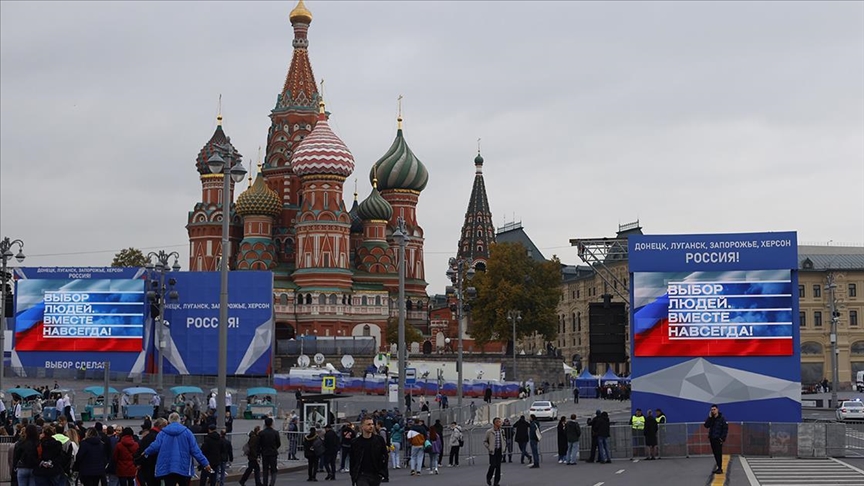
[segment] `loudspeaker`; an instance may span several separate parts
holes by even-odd
[[[593,363],[621,363],[626,362],[626,328],[627,318],[626,307],[624,303],[612,302],[607,301],[605,303],[589,303],[589,345],[590,353],[589,360]]]

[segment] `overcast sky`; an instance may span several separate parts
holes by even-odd
[[[455,253],[473,180],[477,138],[482,138],[486,187],[495,225],[519,220],[547,258],[556,253],[566,263],[580,263],[569,238],[614,235],[618,225],[639,219],[646,233],[661,234],[797,230],[800,242],[864,243],[864,2],[636,2],[328,2],[311,0],[310,56],[317,81],[323,78],[331,125],[355,155],[356,173],[346,185],[348,206],[356,176],[361,199],[371,191],[366,174],[395,138],[396,96],[404,94],[405,138],[431,174],[419,203],[418,218],[425,231],[426,268],[430,294],[443,292],[447,258]],[[1,2],[0,13],[0,236],[24,239],[28,265],[107,265],[121,247],[178,250],[188,268],[187,212],[200,200],[201,187],[193,161],[214,130],[218,95],[223,94],[224,128],[248,162],[266,143],[269,114],[282,87],[292,54],[291,2]]]

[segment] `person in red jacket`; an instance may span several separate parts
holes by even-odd
[[[133,459],[138,450],[139,446],[135,439],[133,430],[127,426],[122,431],[120,440],[115,448],[113,458],[116,468],[116,474],[119,479],[118,486],[134,486],[137,469]]]

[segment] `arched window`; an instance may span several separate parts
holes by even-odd
[[[369,325],[367,324],[363,326],[363,336],[371,336],[371,329]]]
[[[279,298],[280,302],[280,305],[287,306],[289,301],[288,296],[287,294],[282,293]]]
[[[859,356],[864,355],[864,341],[856,341],[851,345],[850,352],[853,355],[857,355]]]
[[[406,310],[410,311],[411,310],[412,310],[413,305],[411,300],[409,299],[407,299],[406,302]]]
[[[331,294],[329,297],[329,304],[332,305],[336,305],[337,303],[337,298],[336,294]]]
[[[823,347],[820,343],[814,342],[806,342],[801,345],[801,355],[823,355]]]
[[[376,296],[375,301],[375,305],[377,306],[381,306],[381,298],[380,296]]]
[[[324,294],[319,294],[318,300],[318,304],[321,305],[326,305],[327,300],[327,296]]]
[[[307,305],[311,305],[312,303],[312,299],[311,294],[307,294],[306,297],[306,303]]]

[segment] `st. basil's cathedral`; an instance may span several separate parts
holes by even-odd
[[[273,272],[276,339],[289,339],[302,334],[322,336],[373,336],[382,344],[388,318],[397,314],[399,244],[391,237],[401,217],[408,237],[405,253],[406,324],[428,331],[428,306],[423,255],[424,234],[415,214],[419,198],[428,181],[427,169],[410,149],[404,138],[400,114],[395,140],[370,170],[371,194],[358,204],[356,191],[352,208],[348,209],[343,199],[344,182],[354,172],[355,162],[350,150],[330,128],[328,113],[314,77],[308,51],[308,32],[313,16],[301,0],[289,15],[294,34],[292,60],[281,92],[271,113],[265,156],[252,183],[238,197],[230,209],[231,270],[269,270]],[[216,152],[239,165],[241,157],[224,131],[220,114],[215,132],[199,153],[196,162],[202,186],[202,198],[188,214],[191,271],[218,271],[221,257],[223,174],[210,174],[206,161]],[[232,181],[230,199],[234,201],[234,185]]]

